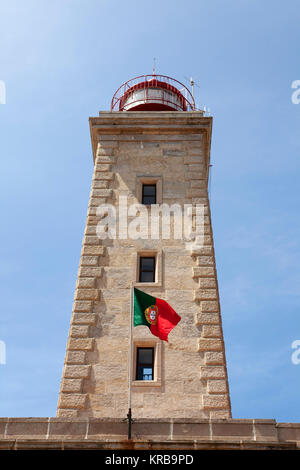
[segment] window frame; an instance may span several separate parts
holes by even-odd
[[[164,345],[162,341],[155,337],[150,333],[148,338],[144,336],[137,336],[133,338],[132,357],[132,365],[133,363],[131,379],[132,377],[132,387],[135,392],[140,393],[144,393],[146,388],[149,391],[162,391],[162,357]],[[147,348],[149,347],[154,349],[154,365],[153,374],[154,380],[136,380],[136,372],[137,352],[137,348]],[[136,327],[137,331],[138,330],[145,327]]]
[[[163,180],[162,175],[153,175],[137,174],[136,177],[136,195],[138,202],[142,204],[143,196],[143,185],[156,185],[156,204],[162,204],[163,200],[162,196],[163,190]],[[151,205],[144,205],[147,207],[151,207]]]
[[[162,287],[162,271],[163,257],[163,253],[162,249],[156,250],[145,249],[147,250],[139,250],[135,253],[134,258],[134,266],[135,273],[134,275],[135,281],[134,283],[136,287],[146,288],[145,287]],[[155,257],[155,282],[139,282],[140,276],[140,257]]]
[[[136,349],[136,367],[135,380],[139,382],[141,381],[144,382],[151,382],[155,380],[155,346],[137,346]],[[151,365],[149,364],[139,362],[139,351],[141,350],[151,350],[152,352],[152,360]],[[151,380],[141,379],[138,378],[138,370],[140,366],[144,366],[152,369],[152,378]]]
[[[157,204],[157,182],[142,182],[142,195],[141,202],[143,205],[150,206],[154,204]],[[144,193],[144,189],[147,187],[151,187],[155,188],[154,195],[145,195]],[[147,198],[147,197],[151,198],[152,197],[154,198],[154,202],[145,202],[145,198]]]
[[[139,275],[138,277],[139,281],[137,282],[142,283],[155,283],[156,279],[156,256],[140,256],[139,259]],[[153,269],[151,270],[146,269],[142,269],[142,263],[144,259],[149,259],[153,260]],[[146,280],[148,281],[143,281],[142,278],[142,274],[145,273],[153,273],[153,279],[152,281]]]

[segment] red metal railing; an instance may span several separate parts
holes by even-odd
[[[162,75],[150,75],[144,75],[136,77],[122,84],[113,96],[111,104],[111,111],[126,111],[126,102],[132,93],[137,90],[144,90],[144,96],[134,101],[130,101],[130,109],[134,105],[138,106],[140,103],[155,102],[165,104],[180,111],[195,111],[195,104],[193,96],[186,86],[180,82],[170,77]],[[167,99],[164,94],[160,98],[148,97],[148,92],[149,88],[153,89],[154,88],[166,90],[172,93],[177,99],[176,101]]]

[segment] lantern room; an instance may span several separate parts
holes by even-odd
[[[154,75],[143,75],[127,81],[117,90],[113,97],[111,105],[111,111],[195,111],[195,106],[194,99],[187,87],[178,81],[168,76],[152,74]]]

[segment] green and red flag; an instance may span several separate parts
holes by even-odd
[[[181,318],[167,302],[161,299],[154,297],[134,288],[134,298],[133,321],[133,325],[136,326],[143,325],[148,326],[152,334],[160,338],[161,340],[168,341],[168,336],[172,329],[177,325]]]

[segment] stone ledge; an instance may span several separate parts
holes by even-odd
[[[204,440],[200,441],[153,441],[122,440],[114,441],[95,441],[87,439],[81,440],[65,440],[61,439],[51,440],[46,440],[8,439],[0,440],[0,450],[93,450],[167,450],[171,451],[178,450],[243,450],[300,450],[296,443],[283,443],[253,442],[240,440],[236,442],[224,441],[217,442]]]
[[[127,441],[127,423],[121,419],[99,418],[0,418],[0,449],[43,448],[57,448],[61,449],[72,448],[98,448],[108,449],[112,448],[149,449],[223,449],[249,449],[253,448],[278,449],[297,449],[300,445],[300,423],[277,423],[273,420],[230,419],[216,420],[180,419],[139,419],[133,422],[132,429],[133,441]]]

